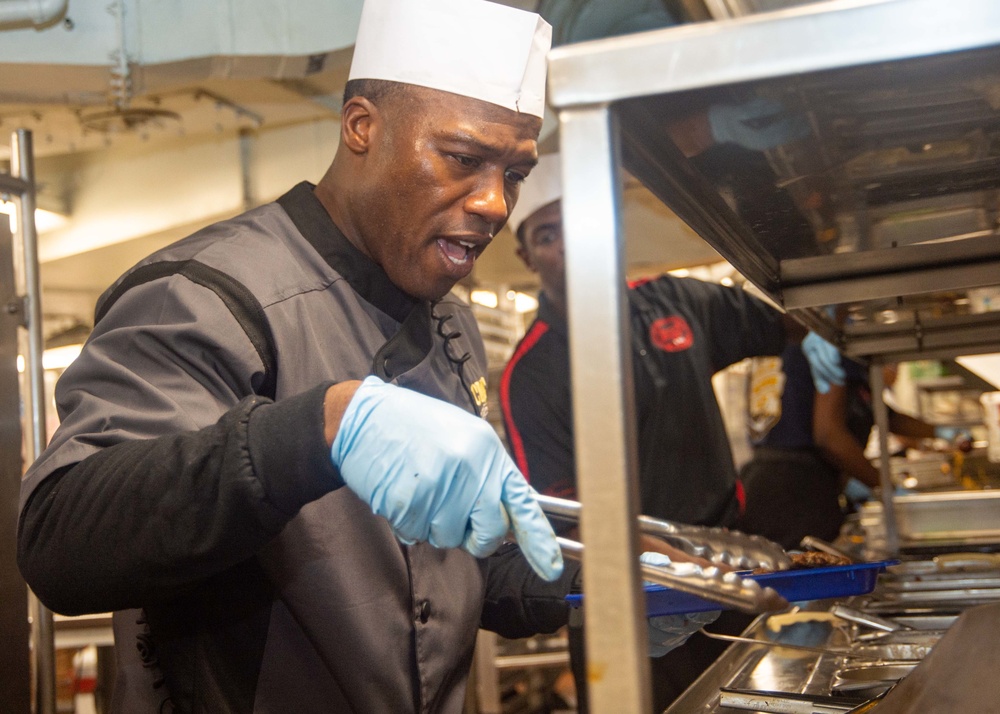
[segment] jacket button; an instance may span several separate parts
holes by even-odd
[[[387,356],[383,361],[383,372],[387,377],[391,378],[392,374],[390,366],[390,360]]]
[[[428,601],[424,600],[419,605],[417,609],[417,618],[421,624],[426,624],[430,616],[430,605]]]

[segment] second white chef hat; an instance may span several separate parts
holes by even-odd
[[[562,197],[562,191],[560,157],[558,153],[552,153],[539,156],[538,163],[532,170],[521,186],[517,202],[508,220],[508,226],[515,234],[522,223],[535,212]]]

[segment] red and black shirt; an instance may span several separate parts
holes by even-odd
[[[780,313],[742,290],[691,279],[665,276],[631,286],[629,297],[636,399],[642,512],[651,516],[695,524],[724,525],[735,510],[736,475],[724,422],[711,382],[712,374],[747,357],[780,353],[786,340]],[[507,439],[516,461],[533,486],[542,493],[576,499],[567,327],[542,294],[538,314],[504,371],[500,387]]]

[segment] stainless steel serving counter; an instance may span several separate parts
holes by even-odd
[[[720,690],[724,687],[741,689],[825,695],[829,694],[839,661],[838,656],[817,654],[743,643],[734,643],[683,695],[674,702],[668,710],[669,714],[724,713],[740,711],[719,705]],[[844,646],[847,639],[837,630],[831,629],[824,633],[818,627],[815,636],[798,642],[815,646]],[[762,639],[766,638],[768,615],[762,615],[755,620],[743,635],[747,637]],[[824,613],[826,609],[822,604],[816,603],[805,609]]]
[[[974,553],[945,555],[933,559],[904,561],[881,576],[874,592],[842,601],[830,600],[801,604],[798,613],[759,616],[743,635],[748,638],[833,650],[823,653],[745,643],[735,643],[667,710],[667,714],[726,714],[749,711],[848,711],[859,702],[883,693],[917,666],[964,610],[977,605],[1000,602],[1000,556]],[[732,698],[763,702],[766,692],[813,695],[827,708],[808,709],[782,708],[784,702],[760,709],[724,705],[720,700],[724,689],[758,692],[760,696],[726,695]],[[864,617],[889,618],[909,629],[888,633],[838,616],[833,607],[839,604],[848,606]]]

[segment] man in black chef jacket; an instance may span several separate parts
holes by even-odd
[[[779,354],[788,340],[801,339],[807,332],[796,323],[742,289],[667,275],[631,284],[628,293],[638,440],[640,505],[643,514],[693,525],[733,526],[743,503],[723,419],[711,382],[714,373],[746,357]],[[576,499],[561,203],[562,192],[557,155],[544,155],[526,182],[509,224],[517,237],[517,252],[529,269],[537,273],[541,283],[537,316],[516,348],[502,376],[500,391],[507,441],[520,470],[539,492],[565,498]],[[662,711],[725,648],[721,643],[697,637],[672,653],[653,660],[654,711]],[[749,622],[744,616],[727,612],[717,626],[740,631]],[[646,538],[642,550],[659,550],[676,559],[685,556],[664,545],[654,546]],[[828,361],[837,352],[827,343],[820,344]],[[827,362],[814,358],[816,370],[822,370]],[[809,344],[820,338],[810,334]]]
[[[56,388],[61,426],[23,481],[18,547],[19,565],[43,603],[66,614],[114,611],[117,669],[113,711],[136,714],[168,712],[459,712],[464,710],[466,681],[479,625],[513,638],[555,629],[567,622],[565,599],[579,566],[563,564],[553,532],[523,477],[484,418],[486,355],[469,307],[449,294],[504,224],[523,180],[536,163],[550,27],[536,15],[480,0],[368,0],[364,7],[342,113],[340,144],[330,167],[316,186],[303,182],[275,201],[194,234],[139,263],[100,298],[94,333]],[[679,642],[692,628],[676,619],[659,628],[661,645]],[[500,545],[512,524],[519,544]]]

